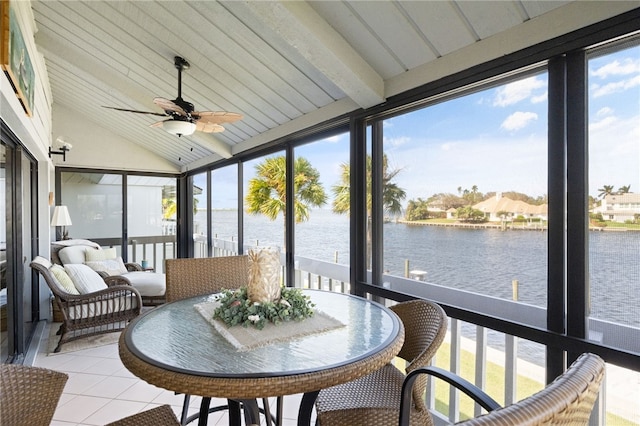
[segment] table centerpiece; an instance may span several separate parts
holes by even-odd
[[[234,290],[224,290],[215,298],[219,305],[214,311],[213,318],[222,321],[228,326],[241,325],[245,327],[252,326],[261,330],[268,323],[278,324],[282,322],[293,321],[300,321],[314,315],[314,306],[309,297],[303,294],[300,289],[283,287],[280,278],[280,250],[269,248],[251,249],[248,254],[249,259],[248,286]]]

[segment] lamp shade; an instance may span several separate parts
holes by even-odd
[[[164,130],[172,134],[180,136],[183,135],[189,135],[193,134],[196,129],[196,124],[188,121],[174,120],[165,120],[162,125]]]
[[[58,226],[68,226],[72,225],[72,224],[68,210],[66,206],[60,205],[62,206],[55,206],[53,214],[51,221],[51,227]]]

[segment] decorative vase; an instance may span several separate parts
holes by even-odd
[[[266,247],[260,248],[250,249],[248,253],[249,263],[249,268],[247,292],[248,297],[251,302],[263,303],[274,302],[280,299],[281,292],[280,269],[281,271],[280,252],[277,248]]]

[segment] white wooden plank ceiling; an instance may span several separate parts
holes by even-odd
[[[77,114],[77,119],[90,121],[169,160],[184,170],[191,165],[226,158],[296,127],[297,122],[311,123],[358,108],[367,108],[383,102],[389,94],[388,83],[410,71],[534,19],[543,19],[545,14],[573,3],[566,1],[257,1],[34,1],[32,5],[37,26],[36,43],[45,57],[55,106],[62,105]],[[192,66],[183,75],[182,97],[193,103],[198,111],[233,111],[245,115],[241,121],[225,125],[226,132],[211,134],[196,133],[180,139],[148,124],[158,121],[159,117],[108,110],[102,106],[161,112],[151,101],[157,96],[173,99],[177,96],[177,73],[172,60],[177,55],[186,58]]]

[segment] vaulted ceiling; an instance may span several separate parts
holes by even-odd
[[[209,163],[348,112],[377,105],[389,97],[460,68],[467,67],[555,35],[554,27],[566,32],[589,18],[567,25],[582,9],[587,17],[591,8],[603,9],[602,2],[542,1],[103,1],[31,1],[37,27],[36,44],[45,57],[52,92],[54,109],[59,105],[71,110],[78,120],[91,121],[134,143],[167,159],[181,168]],[[200,133],[178,138],[150,125],[162,118],[102,108],[106,106],[162,113],[153,102],[153,97],[176,98],[179,77],[173,61],[176,54],[190,61],[190,68],[182,74],[182,97],[194,104],[197,111],[229,111],[241,113],[245,118],[226,126],[223,133]]]

